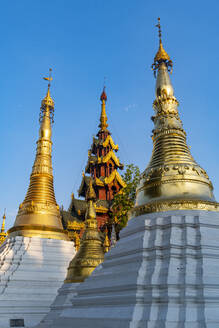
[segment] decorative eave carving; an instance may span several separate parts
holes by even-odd
[[[119,183],[122,188],[126,187],[126,185],[121,176],[116,169],[110,174],[110,176],[108,177],[103,178],[105,179],[96,178],[94,181],[94,183],[98,186],[105,187],[103,186],[108,185],[110,184],[115,180]]]
[[[113,160],[117,167],[122,168],[123,168],[123,164],[121,164],[118,158],[113,151],[112,149],[108,154],[107,152],[107,155],[103,157],[98,157],[97,163],[99,164],[102,163],[106,163],[111,159]]]
[[[111,136],[109,134],[106,139],[103,143],[103,145],[102,143],[103,147],[106,147],[110,144],[113,150],[118,151],[119,148],[118,145],[115,144]]]
[[[123,180],[121,176],[118,172],[117,170],[114,170],[108,178],[107,176],[104,180],[105,184],[107,184],[107,185],[111,183],[115,180],[117,180],[119,184],[120,184],[122,188],[126,187],[126,183]]]

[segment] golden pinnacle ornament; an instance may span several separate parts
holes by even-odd
[[[104,88],[100,98],[102,104],[101,105],[101,111],[100,122],[99,126],[103,131],[107,129],[108,126],[107,121],[108,119],[107,118],[105,105],[107,100],[107,96],[105,90],[105,85]]]
[[[172,62],[169,56],[162,46],[160,22],[158,18],[159,38],[159,49],[155,57],[152,67],[154,71],[156,79],[156,98],[153,104],[155,115],[152,119],[154,123],[154,127],[152,139],[153,145],[152,157],[146,169],[143,173],[137,191],[136,204],[132,215],[140,215],[140,214],[160,211],[188,209],[214,210],[218,210],[218,203],[216,203],[213,193],[213,187],[205,170],[198,165],[192,156],[186,142],[186,133],[183,128],[178,111],[178,102],[174,95],[174,91],[170,79],[169,72],[172,72]]]
[[[68,238],[64,232],[61,220],[59,208],[56,202],[53,184],[52,159],[52,140],[51,142],[52,131],[51,124],[53,123],[54,111],[54,102],[50,95],[50,83],[52,79],[50,69],[50,76],[44,79],[48,81],[48,90],[45,98],[42,100],[40,114],[40,123],[39,138],[37,142],[37,146],[36,155],[30,178],[30,184],[24,201],[20,204],[18,213],[13,227],[9,231],[10,236],[14,236],[18,235],[31,237],[34,236],[38,236],[44,238],[62,239],[67,240]]]
[[[5,212],[4,212],[2,224],[0,234],[0,245],[4,242],[7,236],[7,233],[5,231],[5,223],[6,217]]]
[[[89,185],[86,196],[87,204],[87,209],[85,217],[85,230],[81,240],[81,244],[79,249],[75,257],[70,263],[65,283],[76,283],[83,282],[93,271],[97,266],[103,262],[104,258],[104,252],[102,242],[98,230],[98,226],[96,218],[96,213],[95,208],[93,203],[96,199],[95,192],[92,185],[92,180],[90,179]]]

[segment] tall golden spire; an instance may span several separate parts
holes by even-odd
[[[85,230],[82,238],[81,243],[79,250],[76,255],[70,263],[65,283],[74,283],[83,282],[104,259],[104,252],[102,242],[98,231],[98,227],[95,208],[93,203],[96,199],[95,191],[94,191],[91,178],[90,180],[89,185],[86,195],[87,205],[87,209],[85,217]]]
[[[43,78],[49,82],[46,97],[41,101],[39,138],[37,142],[37,146],[36,155],[30,178],[30,184],[24,201],[20,204],[18,213],[13,227],[9,231],[10,235],[37,236],[46,238],[63,239],[68,239],[63,231],[59,209],[59,207],[56,202],[53,184],[52,159],[52,143],[51,139],[52,133],[51,123],[53,122],[54,110],[54,102],[50,95],[50,85],[52,78],[50,69],[50,74],[48,78]]]
[[[152,156],[147,168],[143,173],[137,191],[136,206],[134,210],[135,214],[139,213],[177,209],[197,209],[216,210],[218,207],[213,194],[213,187],[205,170],[200,167],[193,158],[187,145],[186,140],[186,133],[183,128],[178,111],[178,102],[174,95],[173,87],[170,80],[169,71],[172,67],[172,62],[167,54],[163,49],[161,40],[160,19],[158,23],[160,42],[160,46],[152,67],[157,75],[156,82],[156,91],[155,89],[156,98],[153,104],[155,115],[152,119],[154,123],[153,138],[153,149]]]
[[[1,228],[0,237],[0,245],[3,243],[7,235],[7,233],[5,231],[5,222],[6,218],[5,211],[4,212],[3,219]]]
[[[100,99],[102,104],[101,105],[101,111],[100,122],[99,126],[103,131],[107,129],[108,126],[107,121],[108,120],[107,117],[106,113],[105,104],[107,100],[107,96],[105,90],[105,86],[104,86]]]

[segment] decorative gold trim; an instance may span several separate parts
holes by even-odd
[[[30,237],[35,237],[64,240],[69,240],[68,235],[68,233],[62,229],[40,225],[21,225],[19,226],[15,226],[11,228],[8,231],[8,235],[9,233],[11,237],[19,236]]]
[[[20,230],[29,230],[27,229],[36,230],[50,231],[64,233],[66,232],[62,229],[52,227],[41,225],[22,225],[18,226],[15,226],[9,229],[8,232],[9,233]]]
[[[79,230],[83,228],[84,228],[85,225],[82,221],[81,223],[76,221],[68,221],[67,224],[67,229]]]
[[[178,210],[194,210],[215,211],[219,211],[219,203],[214,202],[191,200],[180,199],[178,200],[167,201],[157,202],[153,202],[149,203],[139,206],[134,207],[131,211],[131,215],[132,217],[136,217],[145,214],[156,212],[162,212]]]
[[[102,187],[104,186],[104,182],[98,178],[95,179],[95,184],[99,186],[103,186]]]
[[[98,208],[96,205],[96,212],[99,213],[106,213],[110,210],[109,209],[102,206],[98,206]]]

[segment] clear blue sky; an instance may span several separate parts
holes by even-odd
[[[215,188],[215,196],[219,201],[219,172],[218,168],[219,156],[218,138],[219,134],[218,78],[219,72],[218,62],[219,46],[218,40],[219,24],[218,16],[219,8],[219,1],[195,1],[97,0],[36,0],[15,0],[13,1],[1,1],[0,20],[0,100],[1,122],[0,136],[1,144],[1,165],[0,214],[7,208],[7,229],[13,224],[19,204],[25,198],[34,157],[39,126],[38,122],[40,103],[46,92],[46,82],[42,80],[52,66],[54,79],[51,92],[55,102],[55,122],[53,128],[53,162],[55,191],[57,202],[67,208],[69,204],[72,190],[76,193],[81,181],[81,175],[86,163],[88,150],[92,141],[92,135],[96,134],[100,110],[99,96],[102,90],[104,75],[106,79],[108,100],[107,105],[108,123],[114,139],[120,146],[119,157],[125,163],[136,163],[142,171],[148,163],[152,150],[151,131],[153,127],[150,118],[153,114],[152,106],[155,82],[150,66],[158,46],[157,31],[155,27],[157,16],[161,17],[164,46],[174,62],[174,70],[172,78],[176,96],[180,103],[179,110],[193,155],[197,161],[208,173]]]

